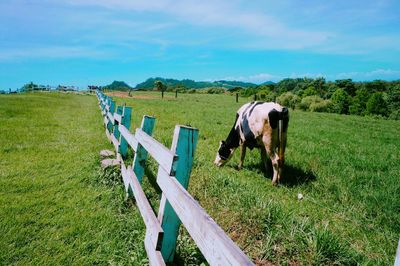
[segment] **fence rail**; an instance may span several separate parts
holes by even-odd
[[[154,117],[144,116],[142,121],[141,128],[136,129],[135,134],[129,132],[132,108],[124,106],[116,106],[112,99],[101,92],[96,91],[102,113],[107,136],[116,149],[117,157],[121,163],[121,173],[127,196],[134,196],[139,210],[146,226],[146,235],[144,241],[146,251],[149,258],[150,265],[162,265],[173,261],[180,224],[184,225],[206,259],[212,265],[253,265],[252,263],[239,247],[235,244],[187,191],[192,165],[198,137],[198,130],[190,127],[176,125],[171,149],[167,148],[151,136],[155,121]],[[162,193],[158,215],[155,214],[141,186],[145,164],[149,154],[158,164],[157,183],[161,189]],[[134,157],[132,165],[125,166],[125,160],[129,146],[134,152]]]

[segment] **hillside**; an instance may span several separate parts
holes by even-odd
[[[135,89],[150,90],[154,88],[154,82],[158,80],[162,81],[167,87],[171,87],[175,88],[184,87],[190,89],[199,89],[213,87],[222,87],[228,89],[236,87],[253,87],[258,85],[251,83],[247,82],[235,81],[227,81],[223,80],[210,82],[208,81],[197,81],[186,79],[181,80],[164,78],[158,77],[150,78],[143,82],[136,85]]]
[[[113,81],[112,83],[103,87],[105,89],[110,90],[127,91],[131,89],[132,87],[128,85],[128,84],[123,81]]]

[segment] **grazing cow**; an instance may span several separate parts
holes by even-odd
[[[272,182],[274,185],[280,180],[281,176],[282,168],[284,164],[284,155],[286,144],[286,140],[289,118],[289,114],[288,109],[276,103],[270,102],[257,102],[246,103],[237,111],[236,118],[234,125],[225,141],[221,141],[214,163],[218,166],[223,166],[232,156],[236,148],[240,146],[241,151],[240,162],[238,168],[240,169],[243,165],[246,148],[252,149],[256,147],[261,149],[261,157],[267,170],[268,164],[267,153],[271,160],[273,168],[273,175]]]

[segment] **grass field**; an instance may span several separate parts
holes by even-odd
[[[276,188],[262,171],[259,152],[255,150],[247,153],[244,169],[237,171],[238,153],[224,168],[217,168],[212,164],[220,140],[226,137],[234,121],[236,111],[247,99],[240,99],[241,103],[235,103],[234,96],[218,95],[180,94],[177,100],[170,93],[162,100],[157,93],[141,93],[132,98],[114,98],[118,104],[126,104],[133,107],[133,127],[139,127],[142,115],[154,115],[157,119],[153,136],[167,146],[170,146],[175,125],[182,124],[199,128],[200,134],[189,188],[190,192],[252,260],[259,264],[327,265],[392,265],[400,232],[400,123],[396,121],[379,120],[363,117],[293,111],[290,117],[284,181]],[[146,262],[143,244],[143,224],[137,210],[123,203],[122,185],[115,182],[107,182],[106,176],[99,171],[98,150],[108,147],[95,97],[88,96],[45,93],[0,96],[1,129],[0,134],[0,233],[0,261],[4,264],[73,264],[142,264]],[[178,259],[187,264],[199,264],[203,259],[183,228],[178,247]],[[145,191],[156,207],[159,193],[144,179]],[[155,163],[150,161],[149,172],[155,173]],[[302,201],[297,200],[297,193],[305,195]]]

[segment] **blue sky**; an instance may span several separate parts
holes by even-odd
[[[349,78],[355,80],[400,79],[400,1],[394,0],[359,1],[285,1],[255,0],[251,1],[231,0],[156,0],[152,1],[120,0],[0,0],[0,89],[17,88],[30,81],[45,85],[74,85],[82,87],[91,84],[106,85],[115,80],[123,80],[132,86],[150,77],[187,78],[198,80],[216,80],[223,79],[248,81],[258,83],[269,80],[276,81],[286,77],[315,77],[322,76],[330,80]]]

